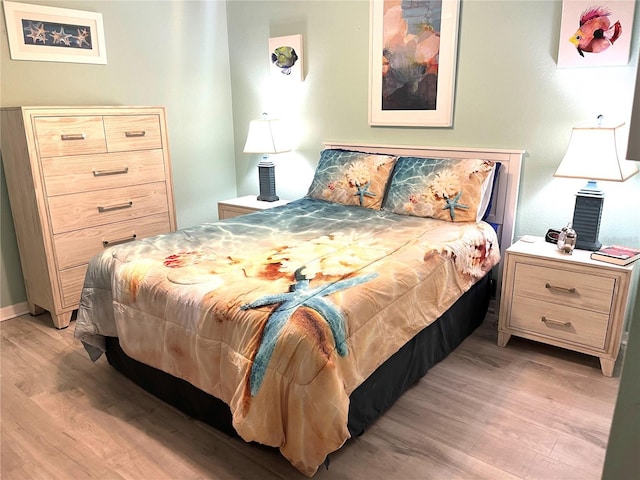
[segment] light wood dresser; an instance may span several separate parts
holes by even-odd
[[[556,245],[546,242],[541,238],[532,238],[531,243],[520,240],[506,250],[498,331],[498,345],[505,347],[512,334],[518,336],[599,357],[602,371],[605,376],[612,376],[619,350],[626,316],[628,315],[628,302],[634,265],[620,266],[590,259],[590,251],[574,250],[572,255],[561,252]]]
[[[113,245],[175,230],[176,226],[165,112],[163,107],[18,107],[1,109],[1,143],[2,157],[30,311],[34,315],[48,309],[57,328],[68,327],[73,312],[78,306],[88,262],[93,255]]]

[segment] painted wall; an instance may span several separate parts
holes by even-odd
[[[236,196],[229,60],[227,40],[226,2],[54,1],[45,2],[28,0],[31,3],[103,13],[108,63],[103,65],[16,61],[10,60],[4,17],[0,18],[3,33],[0,37],[1,105],[162,105],[167,108],[169,137],[177,215],[179,228],[217,219],[217,201]],[[3,172],[0,181],[0,308],[26,300]]]
[[[293,126],[294,152],[275,156],[277,187],[281,197],[296,198],[306,192],[324,140],[360,141],[372,143],[479,146],[523,149],[527,152],[522,180],[516,234],[544,234],[549,227],[563,227],[572,217],[576,191],[584,185],[585,181],[553,178],[553,174],[565,151],[573,125],[595,120],[598,114],[629,122],[640,33],[640,13],[625,32],[633,36],[632,57],[628,66],[584,69],[559,69],[556,65],[562,4],[560,0],[516,1],[463,0],[461,4],[457,79],[453,128],[404,128],[370,127],[367,122],[369,43],[369,4],[367,0],[335,1],[230,1],[227,6],[238,185],[239,194],[255,193],[257,187],[256,172],[257,156],[241,153],[249,122],[263,111],[282,117]],[[603,183],[607,196],[604,208],[600,240],[640,246],[640,217],[628,213],[640,209],[640,174],[623,184]],[[297,85],[278,82],[269,75],[268,37],[298,34],[304,35],[305,81]]]

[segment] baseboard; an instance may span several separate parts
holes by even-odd
[[[29,313],[29,308],[27,302],[22,302],[22,303],[11,305],[4,307],[0,307],[0,322],[7,320]]]

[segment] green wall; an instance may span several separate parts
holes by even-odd
[[[239,194],[255,192],[255,158],[241,152],[249,121],[264,111],[280,116],[294,126],[295,152],[276,157],[278,190],[284,198],[295,198],[305,193],[324,140],[359,141],[373,143],[476,146],[523,149],[527,151],[521,187],[516,233],[543,235],[549,227],[562,227],[571,219],[576,191],[586,182],[580,180],[554,179],[553,174],[564,153],[573,125],[595,120],[598,114],[629,122],[640,33],[640,14],[626,30],[628,35],[633,34],[632,57],[628,66],[600,68],[556,68],[562,1],[505,1],[465,0],[461,1],[454,122],[453,128],[370,127],[367,122],[369,43],[369,2],[365,0],[351,1],[230,1],[227,6],[238,185]],[[640,174],[623,184],[602,183],[607,192],[600,240],[640,246],[640,218],[627,212],[640,209]],[[269,76],[268,37],[297,34],[304,35],[305,82],[283,88]]]
[[[29,0],[30,4],[39,4],[103,13],[108,65],[96,65],[44,62],[14,61],[10,59],[2,8],[0,47],[0,101],[2,106],[31,105],[162,105],[167,108],[169,141],[171,155],[178,226],[183,227],[217,218],[217,201],[236,196],[230,74],[227,40],[226,2],[71,1],[43,2]],[[0,181],[0,308],[26,301],[4,177]]]

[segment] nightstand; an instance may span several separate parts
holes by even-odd
[[[589,259],[591,251],[575,250],[571,256],[559,251],[557,246],[536,237],[533,242],[518,241],[506,250],[505,256],[498,330],[498,345],[504,348],[512,335],[518,336],[599,357],[602,371],[605,376],[612,376],[619,349],[627,311],[627,306],[634,264],[620,266]]]
[[[247,195],[244,196],[218,202],[218,216],[220,220],[227,219],[253,212],[287,204],[291,200],[280,200],[272,202],[261,201],[257,200],[257,195]]]

